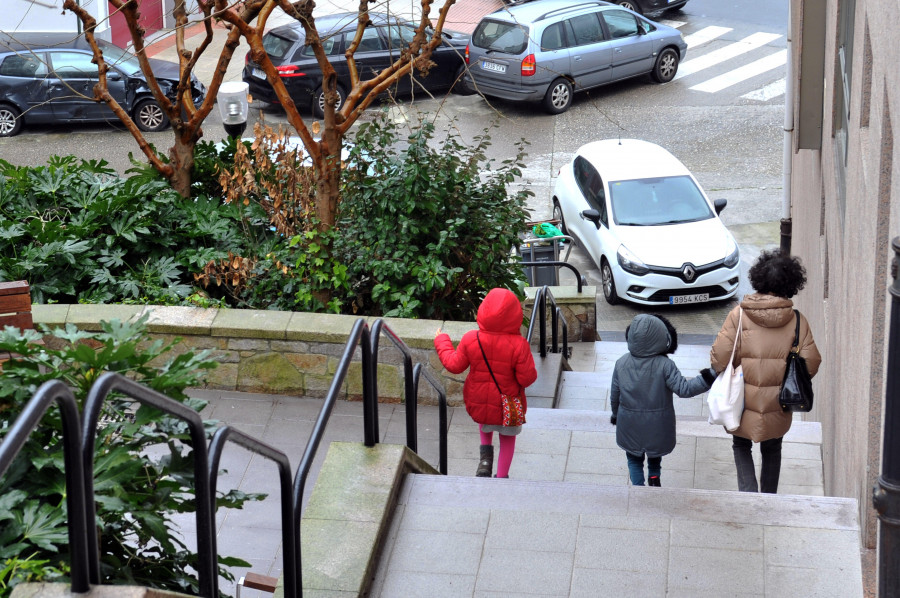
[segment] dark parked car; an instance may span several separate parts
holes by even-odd
[[[639,14],[645,14],[649,12],[657,12],[670,9],[675,10],[680,9],[686,4],[688,0],[611,0],[612,4],[617,4],[633,11]]]
[[[94,122],[120,122],[106,103],[93,101],[93,89],[98,80],[98,70],[90,46],[84,37],[68,33],[18,33],[11,35],[0,32],[0,137],[17,135],[25,124]],[[154,99],[135,56],[119,47],[97,39],[110,70],[106,73],[109,92],[143,131],[161,131],[169,125],[168,118]],[[179,64],[150,58],[154,74],[165,94],[173,100],[179,75]],[[195,103],[203,102],[207,88],[192,75],[192,95]]]
[[[310,106],[314,115],[320,118],[324,115],[324,95],[322,89],[322,74],[311,47],[306,44],[305,33],[301,25],[297,23],[277,27],[264,35],[263,46],[280,75],[291,98],[298,107]],[[402,51],[409,46],[415,32],[415,25],[401,19],[373,13],[370,17],[373,24],[366,29],[354,56],[361,80],[372,78],[398,59]],[[344,53],[354,37],[357,26],[357,12],[349,12],[317,18],[316,25],[326,53],[337,74],[339,99],[337,109],[342,104],[350,88],[349,68]],[[455,83],[463,92],[461,74],[465,68],[464,55],[469,36],[460,32],[442,31],[443,43],[434,50],[431,59],[435,64],[425,78],[414,69],[413,75],[416,87],[420,85],[430,91],[450,89]],[[263,70],[248,53],[242,79],[248,83],[252,97],[270,103],[280,103]],[[393,92],[399,94],[407,94],[414,89],[410,77],[401,77]]]

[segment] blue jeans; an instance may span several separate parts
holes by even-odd
[[[626,452],[629,472],[632,485],[637,486],[645,486],[645,480],[643,467],[644,457],[643,453],[639,455]],[[648,477],[660,476],[661,472],[661,461],[662,457],[647,457],[647,461]]]

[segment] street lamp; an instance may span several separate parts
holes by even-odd
[[[248,95],[249,87],[246,82],[225,82],[220,87],[217,100],[225,132],[231,137],[237,139],[242,135],[246,127],[249,109]]]

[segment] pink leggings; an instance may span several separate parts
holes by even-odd
[[[508,474],[514,454],[516,437],[515,435],[510,435],[498,434],[499,438],[499,453],[497,463],[497,470],[496,477],[501,478],[508,477]],[[482,445],[492,445],[493,432],[483,432],[481,423],[479,425],[480,437]]]

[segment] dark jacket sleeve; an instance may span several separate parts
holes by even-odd
[[[672,392],[680,397],[693,397],[709,390],[711,384],[702,374],[689,379],[684,377],[675,363],[669,359],[665,367],[666,385]]]
[[[613,417],[617,417],[620,401],[620,391],[618,379],[618,369],[616,368],[613,372],[610,390],[610,406]]]

